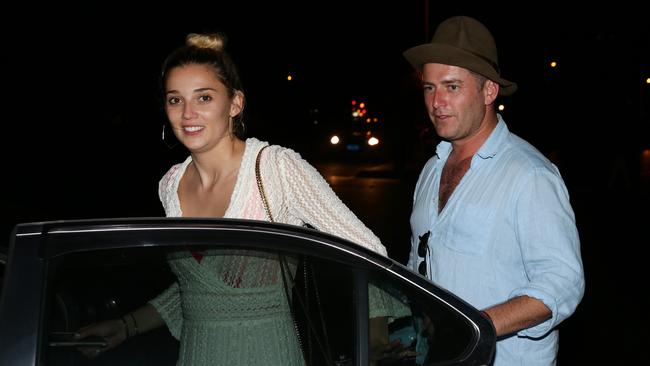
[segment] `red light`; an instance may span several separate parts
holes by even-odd
[[[356,100],[352,100],[352,105],[356,105],[357,101],[356,103]]]

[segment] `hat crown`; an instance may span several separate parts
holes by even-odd
[[[432,38],[431,43],[444,44],[464,50],[486,60],[494,67],[498,70],[498,61],[496,44],[489,30],[481,23],[475,19],[465,16],[456,16],[443,21],[437,28]]]
[[[481,23],[477,20],[466,16],[454,16],[443,21],[437,28],[432,38],[431,42],[412,47],[404,52],[404,55],[414,68],[421,70],[424,64],[431,63],[445,64],[460,67],[484,76],[500,85],[499,95],[510,95],[516,91],[517,87],[516,83],[507,80],[501,77],[498,63],[496,43],[490,31]]]

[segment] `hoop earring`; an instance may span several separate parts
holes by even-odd
[[[241,136],[245,136],[246,130],[244,122],[242,118],[240,117],[239,121],[235,121],[234,117],[229,117],[230,130],[233,135],[237,136],[238,131]]]
[[[235,121],[233,117],[229,115],[230,136],[237,136],[237,126],[235,125]]]
[[[170,149],[172,149],[178,145],[178,140],[173,144],[171,145],[166,141],[165,136],[166,127],[166,123],[163,123],[162,130],[161,139],[164,144]]]

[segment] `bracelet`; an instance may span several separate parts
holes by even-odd
[[[123,316],[120,318],[124,326],[125,333],[126,339],[130,338],[131,335],[130,334],[129,328],[125,318]]]
[[[138,326],[136,320],[136,319],[133,314],[134,313],[129,313],[130,316],[133,321],[134,329],[134,334],[132,335],[138,335],[139,333]]]

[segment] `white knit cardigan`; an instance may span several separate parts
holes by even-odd
[[[379,240],[336,195],[318,171],[293,150],[273,144],[262,153],[261,166],[261,173],[266,193],[275,221],[288,224],[301,225],[306,222],[320,230],[352,241],[386,256],[386,250]],[[255,175],[255,160],[260,149],[269,144],[250,137],[246,143],[234,190],[224,217],[237,218],[266,219],[266,217],[247,217],[250,211],[246,206],[259,203],[256,207],[262,208]],[[180,181],[186,168],[192,160],[190,155],[184,162],[172,167],[159,182],[159,195],[167,217],[183,217],[177,192]]]
[[[307,222],[319,230],[347,239],[386,256],[386,250],[378,238],[341,201],[318,171],[293,150],[273,145],[263,151],[260,166],[265,191],[275,221],[288,224],[301,225]],[[245,144],[245,149],[230,202],[224,217],[266,220],[266,215],[264,211],[255,177],[255,161],[259,150],[269,144],[250,137]],[[184,162],[174,165],[159,182],[159,195],[167,217],[179,217],[183,216],[177,192],[181,178],[192,160],[190,155]],[[150,302],[163,317],[173,335],[179,338],[182,321],[180,298],[176,295],[178,290],[175,285]],[[373,295],[371,300],[377,297]]]

